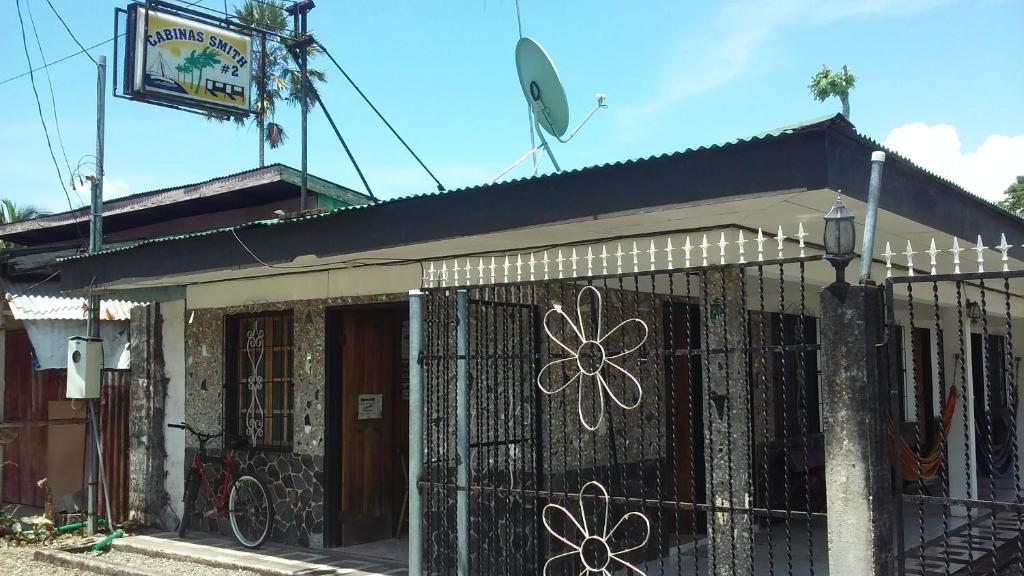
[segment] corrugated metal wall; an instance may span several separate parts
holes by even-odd
[[[33,370],[29,340],[24,330],[7,330],[6,334],[5,361],[4,421],[48,420],[48,404],[52,401],[64,400],[66,391],[66,370]],[[69,462],[62,468],[48,470],[48,429],[44,426],[17,428],[15,438],[4,446],[4,460],[10,463],[3,467],[3,501],[28,506],[42,507],[45,503],[45,492],[35,483],[49,474],[74,479],[73,485],[84,485],[83,469],[78,461]],[[111,506],[115,522],[125,519],[127,512],[128,470],[128,424],[130,373],[126,371],[105,371],[99,408],[104,457],[104,465],[110,493]],[[101,510],[105,507],[101,494]]]

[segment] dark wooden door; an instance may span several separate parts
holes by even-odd
[[[675,352],[665,367],[668,385],[666,409],[667,436],[673,445],[671,455],[674,460],[672,464],[673,488],[677,501],[687,503],[705,503],[705,477],[703,419],[703,390],[701,369],[699,357],[689,356],[686,351],[700,347],[699,310],[695,307],[676,302],[670,309],[664,308],[666,332],[665,338]],[[706,531],[706,515],[684,509],[677,518],[677,544],[685,544]]]
[[[394,394],[396,390],[397,340],[393,310],[346,311],[342,317],[341,392],[341,542],[343,546],[388,538],[392,535],[394,494],[391,489],[393,476],[402,472],[394,470],[393,423]]]

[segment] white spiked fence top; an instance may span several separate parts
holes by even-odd
[[[453,258],[423,262],[423,287],[441,287],[498,284],[559,279],[576,279],[617,274],[641,274],[660,271],[733,264],[743,264],[807,257],[809,248],[805,242],[806,233],[803,224],[799,223],[794,234],[787,236],[781,226],[774,234],[758,229],[751,240],[752,231],[732,228],[719,231],[661,235],[547,248],[528,252]]]

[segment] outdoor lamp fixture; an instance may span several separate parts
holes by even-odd
[[[839,196],[829,212],[825,216],[824,237],[825,259],[829,261],[836,270],[836,283],[845,283],[845,269],[855,255],[854,250],[855,239],[854,216],[845,205]]]
[[[982,311],[980,306],[977,301],[968,300],[967,302],[966,309],[967,315],[972,324],[976,322],[981,319],[982,315]]]

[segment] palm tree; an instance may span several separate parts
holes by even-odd
[[[812,77],[809,88],[814,98],[820,102],[822,102],[831,97],[837,97],[841,101],[843,114],[848,120],[850,117],[849,93],[855,86],[857,78],[849,70],[845,64],[840,72],[832,72],[826,64],[822,69]]]
[[[7,224],[32,219],[48,214],[37,208],[30,205],[19,207],[14,200],[5,198],[0,200],[0,224]],[[0,248],[10,248],[15,245],[7,241],[0,241]]]
[[[286,140],[287,134],[283,126],[274,121],[277,103],[281,101],[294,105],[304,106],[308,112],[315,106],[317,85],[326,82],[326,74],[322,69],[307,68],[308,83],[303,91],[301,72],[286,47],[274,38],[269,38],[265,32],[256,36],[253,48],[253,70],[251,76],[251,90],[256,93],[254,118],[259,130],[259,163],[261,167],[265,165],[265,145],[269,143],[270,149],[276,149]],[[283,33],[287,31],[289,22],[284,9],[284,3],[279,0],[247,0],[234,13],[242,24],[273,32]],[[308,56],[315,56],[320,50],[314,43],[308,50]],[[245,118],[238,118],[238,123],[245,124]]]
[[[196,55],[194,50],[191,55],[195,57],[191,65],[199,71],[198,83],[194,85],[194,93],[198,94],[202,85],[203,70],[220,64],[220,61],[216,53],[207,47],[202,50],[203,51]]]

